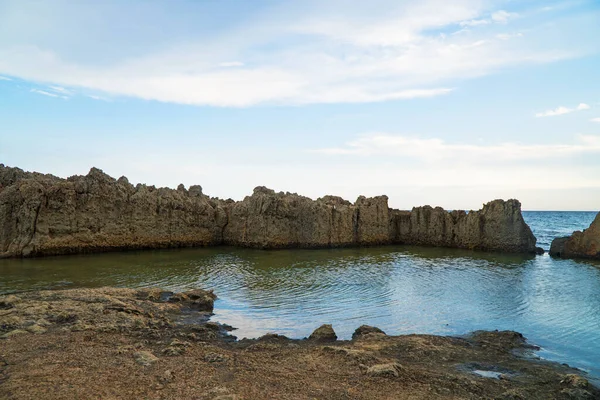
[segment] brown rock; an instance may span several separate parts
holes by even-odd
[[[148,351],[139,351],[134,353],[134,358],[137,363],[143,366],[149,366],[158,361],[158,358]]]
[[[391,210],[386,196],[367,198],[361,195],[354,204],[335,196],[326,196],[315,200],[292,193],[279,193],[264,187],[256,187],[253,194],[238,202],[208,198],[197,184],[186,190],[181,184],[176,190],[139,184],[134,187],[124,176],[116,180],[95,167],[85,176],[72,176],[68,180],[0,165],[0,257],[22,257],[108,251],[112,250],[215,245],[225,244],[268,249],[301,247],[310,248],[373,245],[394,243],[452,247],[504,252],[533,253],[537,251],[535,238],[522,218],[520,204],[517,200],[496,200],[487,204],[479,211],[446,211],[428,206],[415,208],[411,211]]]
[[[365,325],[363,325],[358,328],[355,331],[352,336],[353,340],[357,339],[362,336],[369,334],[375,333],[376,334],[381,334],[385,335],[385,332],[380,329],[376,327]]]
[[[480,211],[456,211],[448,212],[439,207],[434,208],[427,206],[414,208],[411,212],[393,210],[393,226],[394,242],[406,244],[446,247],[515,253],[539,253],[544,251],[536,247],[536,239],[522,217],[520,201],[515,200],[495,200],[484,205]]]
[[[309,336],[309,340],[321,342],[333,342],[337,340],[337,336],[335,332],[330,324],[324,324],[318,328]]]
[[[600,259],[600,214],[599,212],[595,219],[591,224],[589,228],[582,231],[576,231],[569,237],[557,238],[553,240],[550,251],[550,255],[557,257],[568,258],[581,258]]]
[[[366,374],[370,376],[379,377],[399,377],[400,373],[403,368],[400,364],[396,363],[388,363],[386,364],[380,364],[374,365],[370,367],[366,370]]]

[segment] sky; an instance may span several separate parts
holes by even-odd
[[[483,203],[498,198],[518,198],[526,210],[600,210],[600,2],[596,0],[370,0],[275,0],[71,1],[0,0],[0,164],[62,176],[84,175],[94,166],[114,177],[127,176],[131,182],[170,187],[200,184],[207,195],[240,200],[259,185],[317,198],[330,193],[354,201],[358,195],[388,195],[391,207],[405,209],[427,204],[453,209],[479,209]]]

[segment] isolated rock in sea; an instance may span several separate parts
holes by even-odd
[[[378,245],[391,243],[450,247],[514,253],[536,253],[535,238],[521,216],[521,204],[516,200],[496,200],[486,204],[481,211],[445,211],[441,208],[426,206],[407,211],[389,209],[387,195],[368,198],[361,196],[353,203],[336,196],[326,196],[315,200],[292,193],[277,192],[264,187],[256,187],[253,194],[242,201],[222,200],[206,196],[198,184],[189,188],[179,185],[177,189],[161,188],[139,184],[134,187],[124,176],[116,180],[95,167],[85,176],[74,176],[64,180],[55,176],[27,172],[0,164],[0,257],[23,257],[132,249],[228,245],[268,249],[283,248],[317,248]]]
[[[554,239],[551,245],[550,252],[551,256],[566,258],[579,258],[600,259],[600,212],[596,217],[589,227],[583,231],[575,231],[571,236]]]
[[[427,206],[414,208],[410,211],[393,211],[393,231],[395,243],[459,248],[514,253],[544,253],[541,248],[536,247],[536,239],[531,230],[522,217],[521,205],[518,200],[511,199],[507,201],[501,200],[495,200],[485,204],[481,210],[468,212],[462,211],[453,211],[449,212],[439,207],[434,208]]]
[[[318,328],[309,336],[309,340],[321,342],[334,342],[337,340],[337,336],[335,332],[330,324],[324,324]]]

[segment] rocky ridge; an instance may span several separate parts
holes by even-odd
[[[588,228],[582,231],[576,231],[570,236],[553,239],[550,250],[550,255],[563,258],[577,258],[600,259],[600,212]]]
[[[204,195],[200,186],[191,186],[188,190],[181,184],[176,190],[139,184],[134,186],[124,177],[114,179],[95,167],[85,176],[74,176],[64,179],[53,176],[27,172],[0,164],[0,257],[24,257],[133,249],[228,245],[268,249],[297,247],[302,248],[334,247],[391,244],[413,244],[516,253],[537,253],[536,239],[522,217],[520,203],[516,200],[493,200],[478,211],[446,211],[438,207],[424,206],[402,211],[389,208],[387,195],[368,198],[361,196],[353,203],[336,196],[326,196],[315,200],[292,193],[277,192],[264,187],[256,187],[252,195],[241,201],[223,200]]]

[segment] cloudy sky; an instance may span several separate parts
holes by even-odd
[[[0,0],[0,163],[62,176],[85,173],[94,165],[115,177],[126,175],[131,181],[166,186],[201,184],[208,195],[241,199],[259,185],[314,197],[332,193],[353,200],[359,195],[387,194],[393,207],[404,208],[426,204],[473,209],[494,198],[519,198],[525,209],[599,210],[600,199],[600,3],[596,0],[368,0],[309,0],[85,1],[53,1]]]

